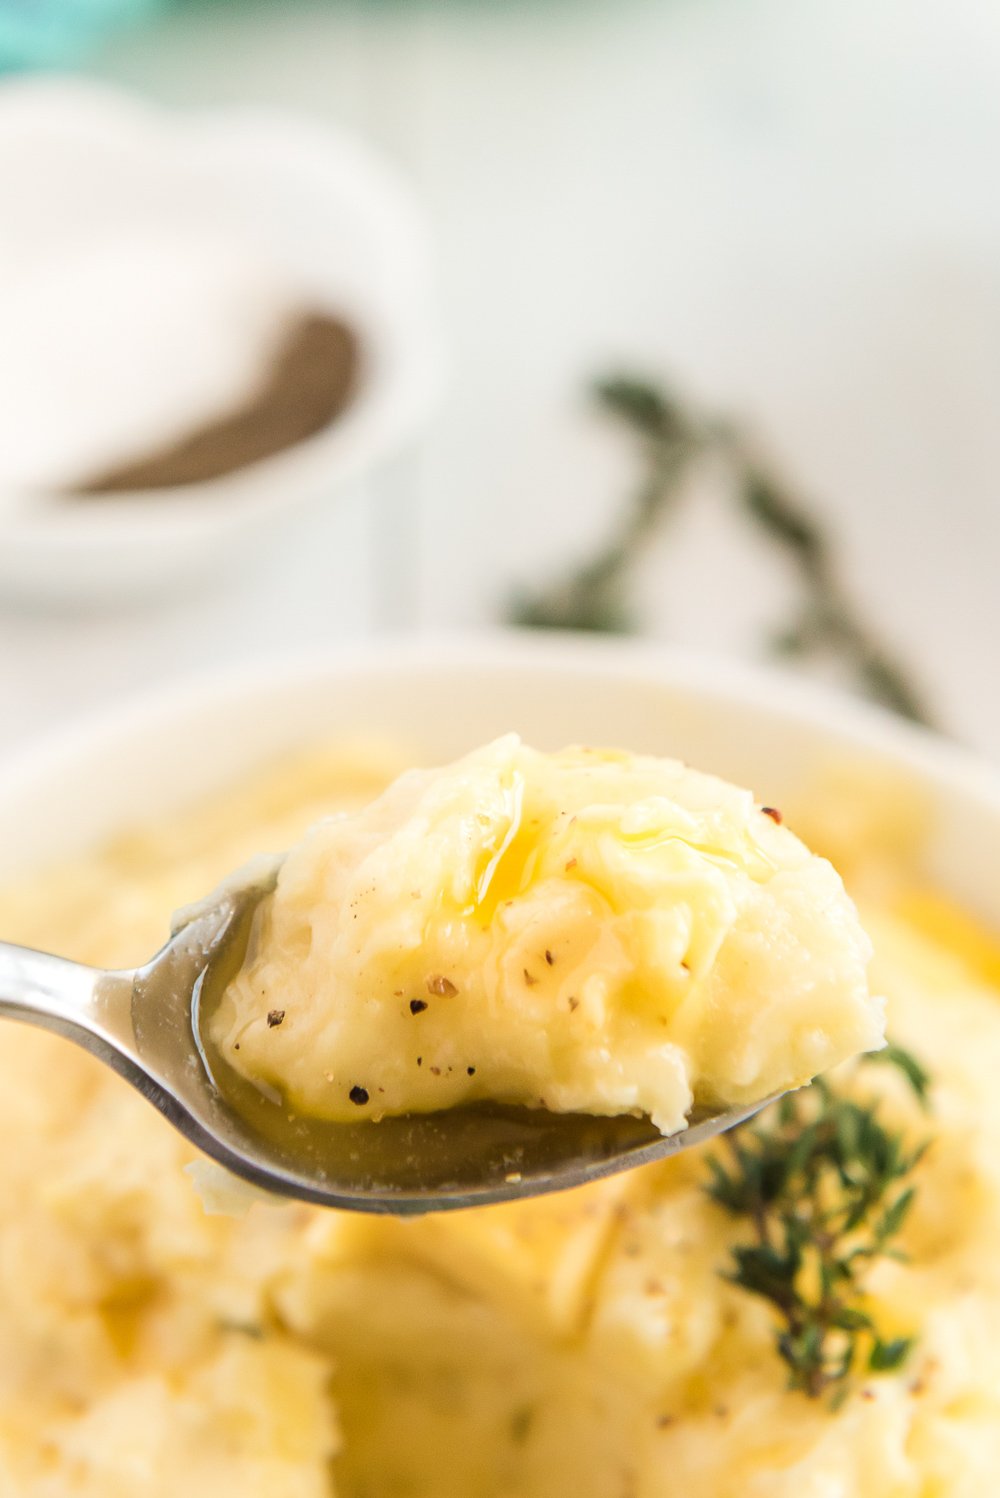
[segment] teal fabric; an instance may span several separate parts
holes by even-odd
[[[71,61],[85,52],[88,46],[107,30],[137,20],[161,7],[165,0],[0,0],[0,71],[11,71]]]

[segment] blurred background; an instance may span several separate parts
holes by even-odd
[[[994,756],[1000,753],[994,654],[1000,634],[1000,6],[978,0],[350,0],[0,0],[0,745],[186,669],[371,634],[509,622],[623,629],[750,658],[774,656],[925,718]]]

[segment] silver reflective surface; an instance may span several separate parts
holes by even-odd
[[[332,1124],[295,1116],[273,1092],[265,1095],[237,1076],[207,1042],[207,1022],[219,993],[242,961],[256,908],[273,884],[276,867],[250,883],[222,891],[214,903],[200,906],[151,962],[133,972],[103,972],[0,942],[0,1015],[47,1027],[75,1041],[121,1074],[205,1154],[260,1189],[333,1207],[403,1215],[467,1207],[560,1190],[674,1154],[742,1123],[773,1099],[748,1107],[692,1116],[688,1129],[666,1138],[645,1118],[553,1113],[495,1103],[353,1124]]]

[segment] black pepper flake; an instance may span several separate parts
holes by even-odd
[[[778,825],[781,825],[783,821],[783,816],[780,810],[776,808],[768,806],[761,806],[762,813],[767,816]]]
[[[530,987],[536,985],[538,981],[529,971],[526,967],[523,971],[523,975],[525,984]]]
[[[526,1406],[515,1411],[511,1417],[510,1426],[510,1435],[513,1442],[519,1445],[524,1443],[529,1436],[534,1418],[534,1409],[530,1406]]]
[[[550,949],[546,949],[544,954],[546,963],[550,966],[554,965],[555,959]]]
[[[365,1106],[369,1101],[369,1093],[365,1088],[359,1085],[355,1085],[350,1089],[349,1096],[350,1100],[357,1106]]]
[[[476,1071],[476,1067],[471,1065],[467,1067],[467,1075],[471,1077],[475,1075]]]
[[[432,1066],[430,1069],[431,1073],[436,1076],[441,1076],[441,1068]]]
[[[418,1067],[422,1067],[422,1056],[417,1056],[416,1063]]]
[[[568,1001],[568,1005],[570,1012],[574,1012],[579,1006],[579,999],[570,995]]]
[[[424,1011],[428,1008],[427,1002],[421,999],[414,998],[409,1001],[409,1007],[411,1014],[416,1015]]]
[[[283,1009],[273,1009],[268,1011],[267,1016],[267,1024],[268,1028],[274,1028],[280,1026],[284,1020],[286,1011]]]
[[[241,1043],[238,1042],[234,1043],[234,1050],[237,1050],[236,1051],[240,1050],[240,1044]]]

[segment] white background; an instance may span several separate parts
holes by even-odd
[[[453,379],[431,433],[377,489],[344,504],[245,576],[165,607],[78,617],[0,612],[0,740],[10,742],[60,717],[196,664],[396,625],[421,627],[492,622],[513,582],[556,572],[603,533],[630,480],[629,451],[588,410],[582,394],[588,375],[618,366],[659,373],[707,408],[742,415],[835,530],[855,596],[921,675],[939,715],[958,736],[1000,756],[1000,702],[995,661],[1000,621],[1000,11],[994,0],[460,0],[432,6],[401,0],[215,3],[181,7],[104,47],[90,71],[174,105],[262,101],[349,125],[377,141],[419,185],[435,234]],[[641,578],[652,629],[674,640],[748,654],[789,602],[788,581],[710,487],[698,491]]]

